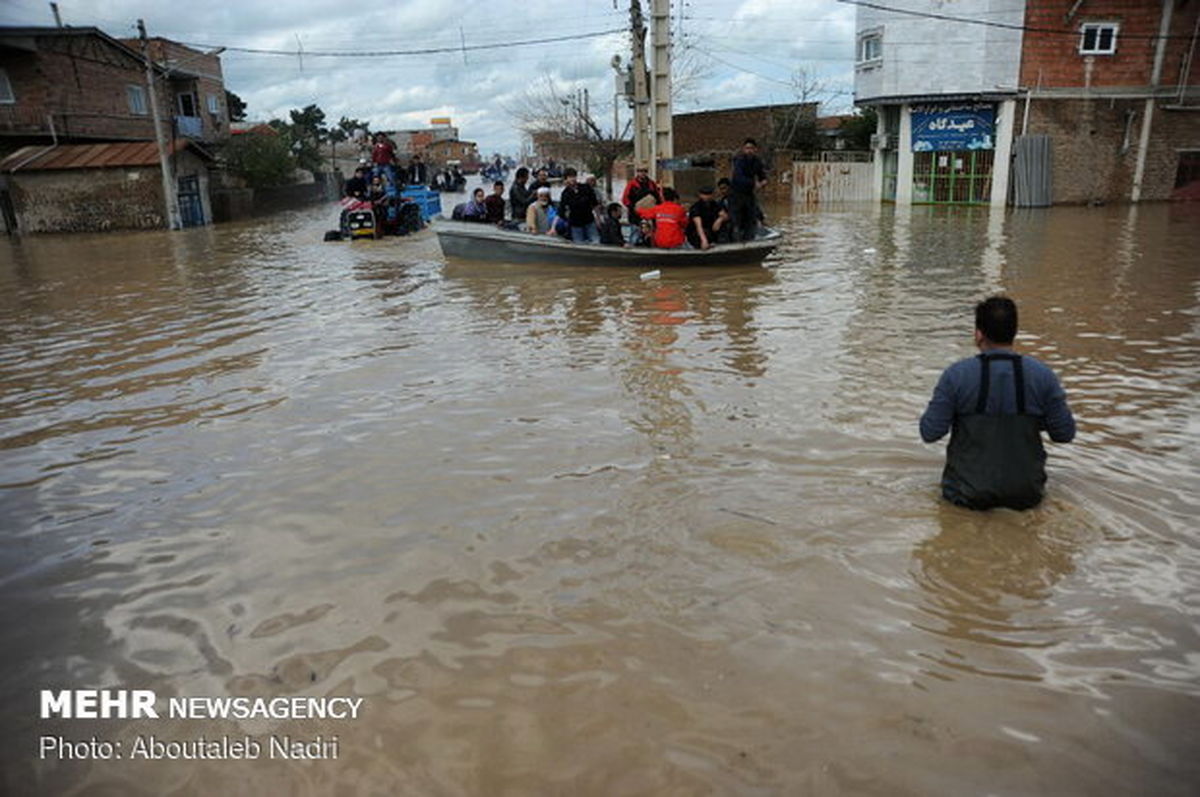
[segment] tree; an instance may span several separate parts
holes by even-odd
[[[299,110],[295,109],[289,110],[290,122],[276,118],[269,121],[268,125],[274,129],[286,143],[295,159],[297,166],[315,173],[321,170],[324,162],[319,148],[327,138],[328,130],[325,124],[325,114],[315,103]]]
[[[265,132],[248,132],[232,137],[224,149],[224,157],[231,171],[243,178],[250,187],[257,188],[276,186],[290,183],[295,165],[289,145],[284,136]]]
[[[847,148],[854,150],[866,150],[871,149],[870,141],[877,129],[877,113],[873,107],[867,107],[856,112],[854,116],[843,122],[841,127]]]
[[[323,162],[320,152],[320,144],[326,139],[328,132],[325,122],[325,113],[315,104],[311,104],[300,110],[290,110],[292,141],[292,147],[299,167],[315,173],[320,170]]]
[[[229,117],[231,121],[244,121],[246,118],[246,103],[236,94],[228,90],[225,90],[226,103],[229,113]]]
[[[612,193],[612,168],[617,159],[632,151],[632,143],[625,138],[629,128],[629,121],[619,130],[605,131],[573,92],[563,91],[549,74],[543,74],[516,102],[504,108],[518,128],[531,137],[551,138],[580,151],[586,169],[596,175],[605,175],[607,192]]]
[[[793,71],[790,81],[795,103],[778,109],[775,113],[773,134],[769,143],[769,149],[781,148],[813,153],[822,148],[822,142],[817,127],[817,120],[822,106],[835,96],[827,81],[816,76],[812,67],[800,66]]]

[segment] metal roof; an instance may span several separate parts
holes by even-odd
[[[90,144],[54,145],[32,145],[21,148],[0,162],[0,172],[5,172],[108,168],[139,166],[159,166],[159,158],[156,143],[152,141],[133,141]],[[172,155],[190,147],[201,157],[211,161],[212,155],[189,141],[176,140],[169,148]]]

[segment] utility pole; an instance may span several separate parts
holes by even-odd
[[[146,76],[149,102],[151,107],[155,136],[159,156],[168,225],[170,230],[180,230],[182,226],[171,162],[161,124],[160,113],[155,86],[156,82],[149,52],[148,40],[143,19],[138,19],[137,25],[141,42],[142,53],[146,68]]]
[[[647,164],[652,180],[656,175],[656,165],[654,157],[650,115],[650,97],[644,43],[646,31],[641,10],[640,0],[631,0],[630,10],[631,16],[632,58],[631,68],[633,80],[633,131],[635,164],[640,165]]]
[[[653,140],[653,161],[673,158],[673,137],[671,91],[671,63],[670,0],[651,0],[651,42],[653,50],[653,77],[650,90],[651,108],[651,128]]]

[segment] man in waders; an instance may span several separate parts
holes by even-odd
[[[1044,429],[1053,442],[1069,442],[1075,437],[1075,422],[1057,378],[1047,366],[1032,357],[1015,354],[1011,346],[1017,330],[1017,307],[1011,299],[996,296],[976,305],[974,338],[980,354],[953,364],[943,372],[919,424],[922,440],[932,443],[951,431],[942,481],[943,497],[955,504],[979,510],[1001,507],[1025,509],[1038,505],[1044,494],[1046,456],[1040,433]]]

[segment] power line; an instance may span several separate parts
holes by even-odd
[[[577,34],[526,40],[474,45],[465,45],[407,50],[345,51],[304,51],[303,55],[311,57],[370,58],[456,53],[560,42],[602,37],[626,32],[624,28],[620,28],[584,34]],[[266,55],[298,56],[299,50],[279,50],[226,46],[226,51]],[[200,49],[214,49],[220,45],[185,42],[179,42],[190,47]]]
[[[838,2],[870,9],[917,17],[925,18],[1026,32],[1059,35],[1079,36],[1081,31],[1061,28],[1050,28],[969,18],[931,12],[917,11],[889,6],[864,0],[838,0]],[[1154,34],[1135,34],[1122,32],[1120,36],[1124,39],[1145,39],[1149,40],[1168,39],[1191,39],[1189,34],[1166,35]]]

